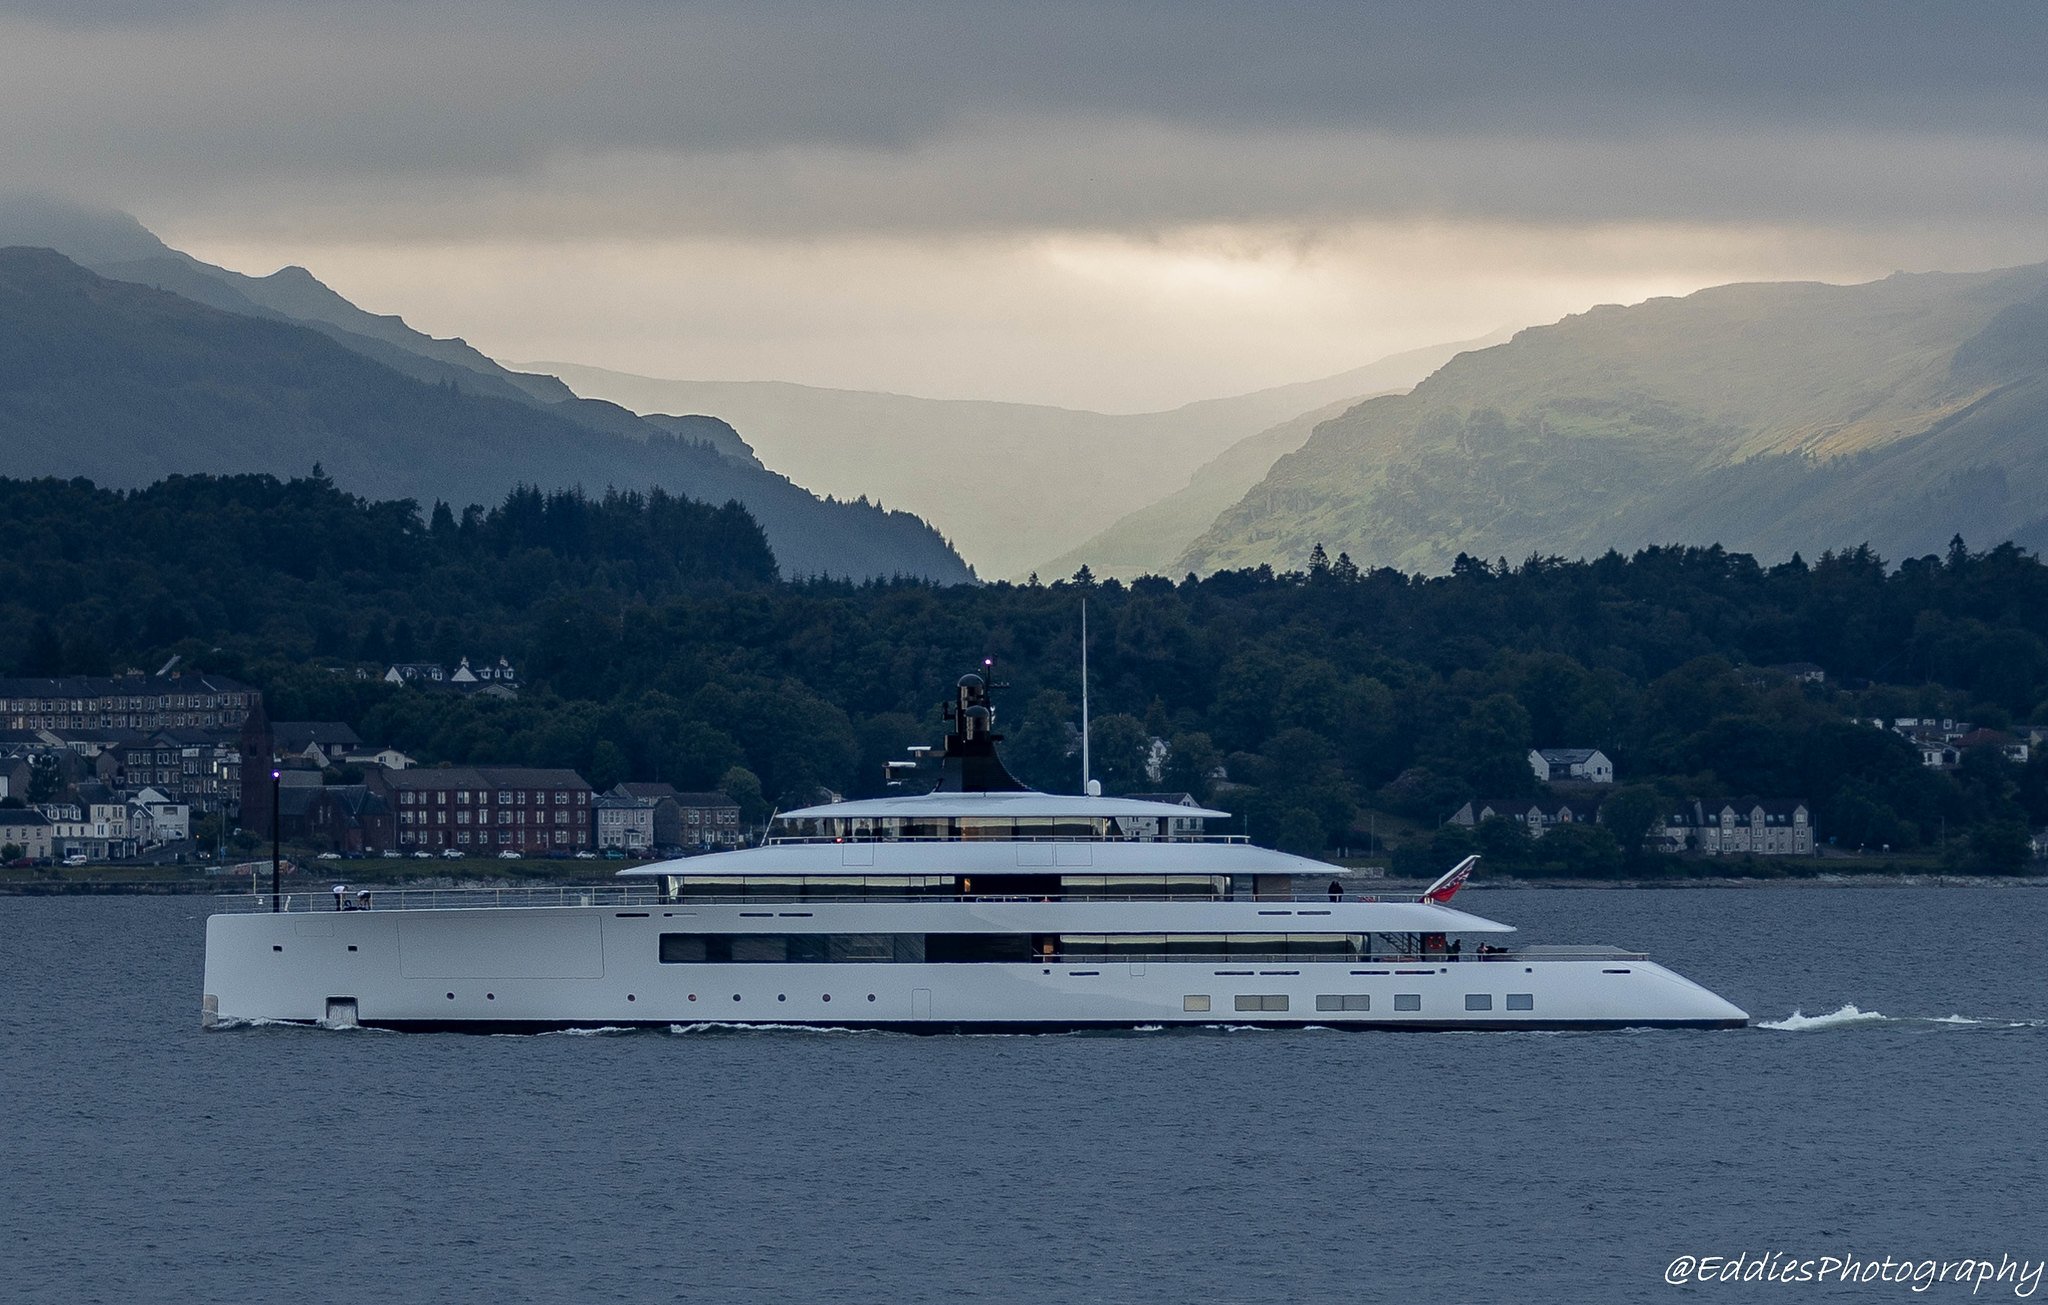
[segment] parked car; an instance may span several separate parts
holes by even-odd
[[[84,854],[73,854],[63,858],[62,865],[69,867],[83,866],[89,863],[89,857]]]
[[[399,859],[403,856],[398,850],[385,850],[379,855],[384,859]]]
[[[521,853],[508,849],[501,851],[497,854],[499,859],[512,860],[516,860],[521,859]]]
[[[613,860],[617,860],[624,859],[624,852],[617,848],[607,848],[603,853],[604,859]]]
[[[316,859],[320,861],[335,861],[341,859],[340,853],[328,851],[317,854]]]
[[[595,852],[587,850],[579,850],[574,855],[575,859],[596,859],[597,855]]]
[[[466,854],[454,848],[451,848],[442,850],[441,855],[443,859],[463,859]]]
[[[7,862],[7,868],[12,869],[22,869],[31,868],[35,863],[31,858],[23,857]]]
[[[412,853],[413,859],[433,859],[433,853],[425,849],[419,849]]]

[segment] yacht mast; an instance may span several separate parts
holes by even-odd
[[[1088,648],[1086,602],[1084,597],[1081,604],[1081,760],[1082,782],[1081,791],[1084,796],[1093,796],[1094,787],[1091,775],[1087,655]]]

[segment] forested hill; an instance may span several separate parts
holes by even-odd
[[[1365,563],[1443,570],[1459,552],[1485,557],[1588,556],[1655,543],[1715,543],[1773,558],[1862,540],[1889,557],[1937,550],[1959,529],[1973,538],[2048,544],[2048,264],[1986,273],[1898,275],[1865,285],[1738,284],[1625,307],[1609,305],[1517,334],[1510,343],[1461,355],[1406,395],[1373,399],[1324,424],[1213,524],[1182,558],[1179,569],[1301,564],[1316,541]]]
[[[302,475],[317,462],[345,489],[375,497],[493,504],[514,487],[663,490],[714,504],[737,499],[760,524],[785,575],[910,576],[953,582],[972,574],[936,531],[916,517],[867,504],[821,500],[781,476],[723,455],[693,435],[656,433],[642,439],[604,433],[525,402],[473,392],[457,382],[429,383],[401,374],[306,327],[217,310],[164,291],[100,278],[47,249],[0,249],[0,476],[91,476],[107,485],[136,488],[182,472],[241,472]]]
[[[963,668],[997,657],[1007,757],[1035,785],[1073,792],[1080,604],[1089,604],[1096,772],[1111,793],[1183,788],[1241,814],[1258,840],[1312,853],[1393,831],[1425,865],[1458,850],[1435,831],[1466,798],[1531,795],[1531,746],[1599,746],[1617,763],[1619,810],[1755,795],[1810,802],[1824,840],[1946,855],[1954,868],[2018,869],[2029,825],[2048,825],[2048,752],[2015,766],[1990,747],[1970,751],[1956,771],[1929,770],[1912,744],[1869,718],[1950,717],[1993,728],[2048,721],[2048,566],[2010,546],[1884,563],[1864,549],[1768,567],[1719,549],[1655,550],[1579,563],[1538,560],[1510,569],[1464,559],[1440,579],[1324,564],[1307,573],[1230,572],[1203,580],[965,586],[772,582],[758,534],[741,512],[670,500],[519,495],[487,512],[356,501],[320,480],[183,479],[126,497],[76,483],[0,483],[11,547],[0,551],[0,672],[40,675],[156,667],[169,657],[259,684],[277,718],[342,720],[431,762],[573,765],[602,787],[625,777],[738,787],[770,805],[878,791],[882,763],[940,732],[934,707]],[[377,681],[387,659],[504,655],[518,664],[525,689],[514,703],[422,692]],[[1612,874],[1628,862],[1625,823],[1545,837],[1539,851],[1490,845],[1490,864]],[[1825,685],[1761,668],[1799,660],[1820,664]]]

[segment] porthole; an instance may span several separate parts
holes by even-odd
[[[697,994],[692,993],[687,995],[690,1002],[696,1002],[698,999]]]
[[[272,950],[280,953],[284,950],[281,945],[273,945]]]
[[[786,994],[778,994],[777,998],[778,1002],[786,1002],[787,999]]]
[[[734,1002],[738,1002],[742,999],[740,994],[734,994],[732,999]]]
[[[358,951],[358,946],[352,944],[347,947],[348,952],[354,952]]]
[[[867,995],[867,999],[870,1003],[877,1001],[876,995],[871,993]]]
[[[448,992],[445,997],[449,1000],[454,1000],[456,995],[452,992]]]
[[[822,996],[822,1001],[829,1003],[832,999],[828,993]]]
[[[495,993],[486,993],[487,1000],[495,1000]]]
[[[637,999],[634,994],[628,994],[626,998],[628,1002],[633,1002]]]

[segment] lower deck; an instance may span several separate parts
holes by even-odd
[[[676,921],[596,907],[526,911],[345,912],[216,916],[209,920],[204,1005],[205,1023],[259,1020],[509,1032],[567,1028],[739,1024],[956,1031],[1035,1031],[1187,1025],[1325,1026],[1409,1030],[1737,1026],[1747,1021],[1742,1011],[1664,967],[1613,949],[1499,951],[1484,956],[1173,955],[1096,953],[1087,957],[950,954],[792,955],[785,935],[765,935],[757,960],[697,945],[703,934]]]

